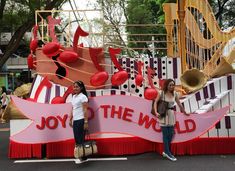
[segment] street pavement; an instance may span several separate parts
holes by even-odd
[[[178,160],[175,162],[170,161],[164,158],[157,153],[148,153],[132,155],[124,156],[100,156],[101,160],[103,158],[107,159],[116,158],[127,158],[127,160],[122,160],[88,161],[83,163],[77,164],[71,159],[66,159],[69,161],[58,161],[45,159],[41,160],[37,159],[8,159],[9,135],[9,124],[0,124],[0,171],[65,171],[74,171],[72,170],[81,171],[145,171],[231,171],[235,169],[235,155],[204,155],[182,156],[176,156]],[[96,160],[91,158],[90,160]],[[20,162],[26,162],[24,163],[18,163]]]

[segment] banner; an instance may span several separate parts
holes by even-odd
[[[162,133],[157,118],[151,114],[151,101],[134,96],[113,95],[109,96],[102,96],[94,97],[89,99],[89,107],[88,111],[89,115],[89,132],[93,134],[106,133],[117,133],[126,134],[139,137],[154,142],[162,142]],[[25,129],[10,137],[11,140],[21,143],[44,143],[60,141],[71,139],[73,139],[73,133],[72,129],[69,125],[69,117],[72,107],[70,103],[62,104],[47,104],[31,102],[14,96],[12,96],[12,100],[21,112],[33,122]],[[226,113],[230,107],[225,107],[218,110],[202,114],[191,114],[189,117],[181,113],[175,113],[177,120],[175,128],[175,134],[173,142],[184,142],[198,137],[214,126]]]

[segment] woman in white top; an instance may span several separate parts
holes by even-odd
[[[171,79],[166,79],[164,82],[163,89],[162,87],[162,92],[160,92],[155,100],[154,106],[154,110],[157,111],[157,104],[161,97],[162,101],[163,100],[168,102],[168,109],[166,114],[164,117],[160,117],[160,116],[161,115],[156,112],[162,131],[163,137],[164,151],[162,155],[172,161],[176,161],[177,160],[172,154],[170,150],[170,147],[171,143],[174,133],[174,126],[176,122],[174,111],[174,107],[175,103],[176,102],[180,109],[182,113],[188,115],[183,107],[180,102],[177,94],[174,90],[175,86],[175,81]]]
[[[88,118],[87,114],[88,100],[86,89],[83,82],[81,81],[75,81],[73,85],[72,108],[73,106],[72,112],[70,116],[70,124],[73,128],[74,137],[76,145],[76,147],[83,144],[84,140],[84,136],[85,132],[84,130],[88,129]]]

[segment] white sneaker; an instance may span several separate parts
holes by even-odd
[[[167,154],[164,152],[162,152],[162,156],[165,157],[166,157]]]
[[[177,161],[177,160],[174,156],[170,156],[164,152],[163,151],[162,156],[167,158],[172,161]]]
[[[171,158],[175,161],[177,161],[177,158],[175,156],[171,155]]]

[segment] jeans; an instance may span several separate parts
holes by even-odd
[[[164,152],[170,156],[172,156],[170,149],[171,142],[174,134],[174,126],[161,126],[163,136]]]
[[[73,131],[76,145],[80,145],[84,143],[84,135],[85,137],[84,132],[84,119],[79,119],[81,120],[77,120],[73,121]]]

